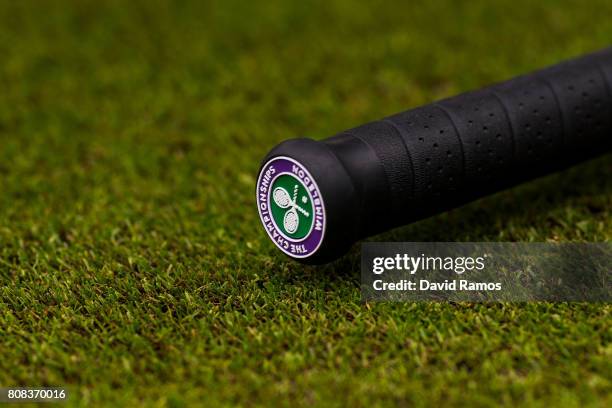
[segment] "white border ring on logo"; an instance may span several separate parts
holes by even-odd
[[[295,258],[305,258],[314,254],[321,245],[325,233],[326,221],[326,216],[324,204],[319,188],[314,179],[302,164],[294,159],[283,156],[271,158],[263,167],[258,176],[256,193],[257,205],[260,219],[271,240],[275,243],[278,248],[288,255]],[[308,193],[313,207],[314,217],[312,226],[306,236],[297,240],[289,237],[277,226],[271,212],[270,203],[273,182],[282,174],[289,174],[300,181]]]

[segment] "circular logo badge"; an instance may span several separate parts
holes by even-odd
[[[290,157],[274,157],[264,165],[259,175],[257,183],[257,202],[260,218],[268,234],[274,243],[284,252],[292,257],[303,258],[310,256],[318,249],[323,239],[325,228],[325,213],[324,204],[318,186],[308,171],[298,162]]]

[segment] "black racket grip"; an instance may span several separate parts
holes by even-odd
[[[569,166],[609,151],[612,146],[612,47],[602,51],[572,60],[475,91],[466,93],[398,114],[348,130],[325,140],[295,139],[282,142],[269,153],[263,163],[277,156],[291,157],[305,166],[317,183],[325,204],[326,229],[322,244],[315,252],[299,260],[308,263],[323,263],[341,256],[359,239],[450,209],[491,193]]]

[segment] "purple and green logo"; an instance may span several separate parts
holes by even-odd
[[[318,186],[308,171],[298,162],[291,158],[281,156],[269,160],[262,168],[257,183],[257,201],[260,218],[268,234],[274,243],[284,252],[292,257],[303,258],[310,256],[318,249],[323,239],[325,228],[325,213],[324,204]]]

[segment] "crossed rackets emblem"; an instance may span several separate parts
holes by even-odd
[[[291,234],[295,233],[298,229],[300,223],[298,212],[306,217],[310,216],[309,212],[304,209],[297,203],[298,185],[296,184],[293,191],[293,196],[290,196],[289,192],[283,187],[278,187],[273,190],[273,200],[277,206],[283,209],[290,209],[284,214],[283,221],[284,230]],[[302,195],[301,200],[304,205],[308,202],[308,198]]]

